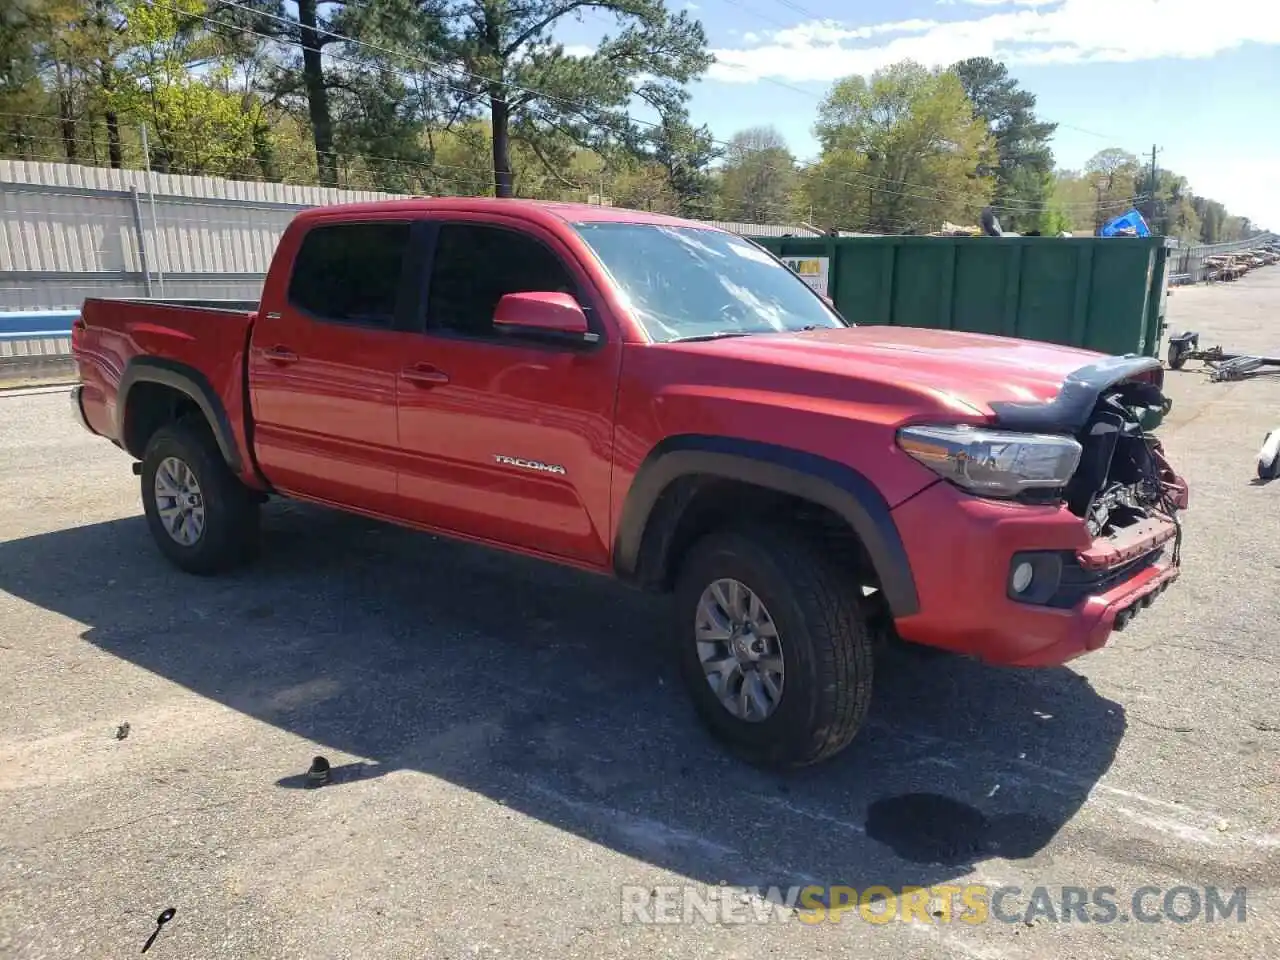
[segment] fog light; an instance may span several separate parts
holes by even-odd
[[[1019,603],[1041,605],[1052,604],[1060,588],[1065,563],[1070,554],[1064,551],[1026,551],[1014,554],[1011,558],[1006,583],[1006,597]]]
[[[1028,589],[1032,582],[1034,574],[1033,566],[1029,563],[1024,561],[1016,565],[1013,571],[1011,579],[1011,585],[1013,592],[1021,594]]]

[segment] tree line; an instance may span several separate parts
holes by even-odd
[[[722,141],[688,117],[689,88],[713,62],[700,21],[660,0],[289,0],[9,0],[0,6],[0,156],[189,174],[422,194],[522,196],[600,202],[696,217],[883,233],[935,232],[947,224],[969,230],[989,206],[1007,231],[1090,231],[1136,204],[1158,233],[1211,243],[1249,234],[1251,223],[1192,191],[1186,179],[1117,148],[1102,150],[1080,172],[1056,169],[1050,142],[1057,126],[1035,115],[1036,99],[991,59],[975,58],[938,70],[908,62],[836,82],[816,106],[817,160],[801,163],[773,127],[745,129]],[[598,25],[605,35],[593,51],[567,50],[555,30],[574,18]]]

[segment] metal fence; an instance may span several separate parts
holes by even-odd
[[[1248,239],[1215,244],[1190,245],[1186,246],[1180,245],[1170,251],[1167,263],[1167,272],[1173,282],[1200,283],[1206,279],[1207,266],[1206,261],[1211,257],[1243,252],[1256,249],[1265,243],[1280,240],[1274,233]]]
[[[86,297],[167,297],[213,299],[256,299],[278,237],[297,212],[313,206],[395,198],[392,194],[268,183],[247,182],[68,165],[0,160],[0,310],[77,308]],[[716,225],[747,235],[812,234],[801,226],[744,224],[715,221]]]
[[[383,194],[265,183],[253,183],[76,166],[0,160],[0,310],[77,308],[86,297],[158,296],[203,298],[256,299],[277,238],[297,211],[317,205],[388,198]]]
[[[212,299],[256,299],[278,237],[297,211],[320,205],[394,198],[390,194],[285,184],[251,182],[0,159],[0,310],[77,309],[86,297],[162,297]],[[1258,239],[1224,244],[1179,247],[1171,252],[1170,273],[1184,274],[1191,283],[1204,279],[1205,258],[1257,246]],[[814,235],[808,227],[711,221],[716,226],[752,236]]]

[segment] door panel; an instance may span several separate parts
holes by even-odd
[[[281,491],[342,505],[394,515],[397,505],[396,459],[398,447],[396,413],[397,375],[411,334],[402,328],[404,277],[410,259],[410,224],[345,222],[326,225],[322,220],[301,238],[287,292],[278,291],[256,324],[250,350],[249,369],[257,458],[265,476]]]
[[[336,503],[385,512],[394,512],[396,497],[396,375],[407,334],[354,328],[315,329],[319,324],[305,317],[291,316],[261,321],[264,328],[255,340],[268,346],[253,346],[250,363],[257,459],[266,477],[281,490]],[[288,346],[299,359],[283,364],[272,361],[267,352],[274,346]]]
[[[555,349],[424,337],[412,353],[419,362],[430,364],[448,375],[448,383],[425,387],[401,381],[399,393],[399,423],[403,456],[400,475],[400,492],[409,518],[466,535],[604,566],[607,562],[612,420],[619,351],[607,347],[588,354]]]
[[[434,244],[435,255],[427,298],[427,331],[407,353],[398,388],[398,419],[402,452],[399,485],[404,509],[411,519],[468,536],[561,557],[592,566],[607,567],[610,555],[609,510],[613,413],[622,351],[616,335],[587,348],[533,343],[493,333],[491,319],[501,294],[524,291],[559,290],[572,293],[593,312],[580,270],[550,236],[535,240],[525,225],[519,232],[480,222],[442,224]]]

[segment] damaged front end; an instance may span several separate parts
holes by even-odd
[[[1084,520],[1093,538],[1113,536],[1139,522],[1161,515],[1176,521],[1176,513],[1187,506],[1187,487],[1171,468],[1157,439],[1147,431],[1150,424],[1159,422],[1172,406],[1163,393],[1163,367],[1158,359],[1132,356],[1111,357],[1068,375],[1057,397],[1050,403],[992,403],[999,427],[1022,431],[1075,436],[1082,449],[1080,462],[1062,495],[1071,511]]]
[[[1187,486],[1173,471],[1157,438],[1147,433],[1143,425],[1155,415],[1161,416],[1170,408],[1158,385],[1144,380],[1129,380],[1102,391],[1083,428],[1075,435],[1082,448],[1079,466],[1063,494],[1069,509],[1084,520],[1092,538],[1112,537],[1152,517],[1163,516],[1177,524],[1177,513],[1187,506]]]
[[[1129,619],[1175,579],[1180,568],[1182,532],[1178,514],[1188,506],[1188,487],[1172,468],[1158,439],[1148,432],[1148,425],[1162,419],[1172,405],[1162,392],[1163,369],[1157,359],[1118,356],[1076,372],[1068,378],[1057,398],[1049,404],[1007,404],[996,410],[1001,426],[1072,435],[1081,446],[1080,460],[1067,485],[1058,493],[1069,511],[1082,520],[1090,537],[1089,546],[1061,558],[1054,590],[1039,600],[1049,607],[1068,608],[1115,589],[1155,567],[1160,574],[1113,612],[1115,629],[1123,629]]]

